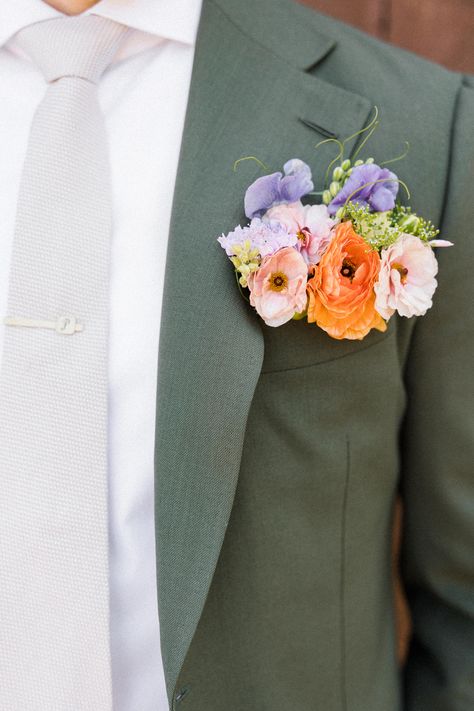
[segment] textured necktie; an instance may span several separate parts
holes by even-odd
[[[18,42],[42,71],[49,86],[34,116],[20,187],[14,240],[0,384],[0,708],[9,711],[107,711],[112,708],[109,629],[107,483],[107,376],[108,282],[111,217],[110,181],[104,121],[97,99],[97,83],[116,52],[128,28],[96,15],[52,19],[32,25],[17,33]]]

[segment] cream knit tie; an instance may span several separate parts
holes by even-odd
[[[110,184],[104,120],[97,99],[97,82],[114,55],[128,28],[95,15],[46,20],[21,30],[16,38],[44,74],[49,86],[33,120],[19,194],[0,382],[0,705],[1,711],[109,711],[112,707],[109,630],[107,483],[107,375],[108,281],[111,216]]]

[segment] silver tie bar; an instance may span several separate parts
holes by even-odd
[[[33,319],[21,317],[8,317],[4,318],[4,324],[8,326],[12,326],[32,328],[40,328],[54,330],[59,334],[66,335],[71,335],[77,332],[83,331],[83,325],[78,323],[76,317],[72,316],[61,316],[55,321]]]

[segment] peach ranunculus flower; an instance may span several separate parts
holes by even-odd
[[[337,221],[330,216],[326,205],[303,205],[300,201],[288,204],[281,204],[270,208],[265,214],[263,220],[271,222],[276,221],[281,224],[291,233],[296,234],[298,241],[296,247],[300,252],[308,265],[317,264],[330,242],[332,235],[331,231]]]
[[[375,309],[375,300],[374,285],[378,277],[380,266],[380,256],[354,230],[351,221],[339,223],[335,230],[334,236],[308,283],[309,300],[308,309],[308,322],[315,322],[332,337],[338,339],[363,339],[372,328],[385,332],[387,326],[381,315]]]
[[[257,311],[267,325],[277,327],[292,319],[295,314],[305,310],[307,303],[306,285],[307,281],[307,265],[299,252],[292,247],[286,247],[263,259],[260,269],[255,272],[251,273],[248,279],[248,286],[250,290],[250,303]]]
[[[402,316],[408,317],[424,315],[432,305],[432,298],[437,286],[436,276],[438,269],[438,264],[431,245],[412,235],[403,234],[391,245],[382,251],[379,278],[374,288],[376,295],[375,307],[382,316],[388,319],[396,310]]]

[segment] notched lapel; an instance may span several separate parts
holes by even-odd
[[[325,83],[292,66],[248,38],[219,7],[205,0],[197,45],[174,202],[167,261],[160,341],[156,442],[156,520],[159,605],[163,657],[170,697],[202,611],[222,544],[233,501],[237,481],[248,413],[263,361],[263,337],[258,319],[238,293],[231,266],[215,239],[243,220],[243,195],[248,184],[259,174],[256,163],[243,163],[234,174],[233,161],[247,154],[257,155],[275,170],[292,156],[310,159],[316,133],[297,119],[303,116],[339,135],[347,135],[364,125],[371,102]]]

